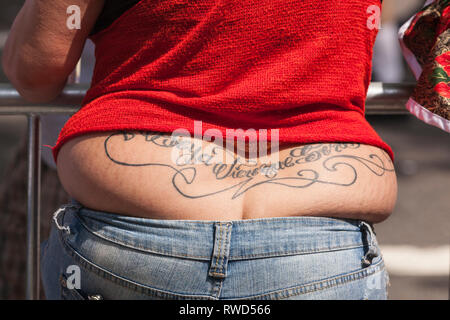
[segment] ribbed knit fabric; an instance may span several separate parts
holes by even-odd
[[[380,0],[319,1],[315,0],[141,0],[106,29],[91,37],[95,44],[97,60],[91,87],[84,100],[82,107],[65,125],[53,150],[55,161],[61,145],[73,137],[90,132],[121,130],[142,130],[168,132],[181,128],[194,134],[194,120],[202,121],[203,132],[212,128],[222,130],[225,138],[225,128],[268,129],[279,129],[279,143],[353,142],[372,145],[385,149],[393,159],[392,150],[380,138],[364,118],[365,100],[371,77],[372,49],[378,29],[369,29],[367,24],[370,14],[367,10],[370,5],[380,6]]]

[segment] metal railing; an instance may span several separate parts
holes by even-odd
[[[50,103],[40,104],[30,103],[21,98],[18,92],[9,84],[0,84],[0,115],[23,115],[28,117],[28,159],[27,194],[28,198],[27,205],[27,261],[26,298],[33,300],[39,298],[39,291],[40,273],[39,269],[40,241],[40,197],[41,175],[41,115],[48,114],[72,114],[77,111],[89,85],[74,84],[67,86],[59,97]],[[366,103],[366,115],[408,114],[405,105],[414,88],[415,84],[385,84],[374,81],[369,87]]]

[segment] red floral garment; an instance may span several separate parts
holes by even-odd
[[[429,124],[439,127],[445,131],[450,132],[450,0],[435,0],[427,5],[400,29],[400,40],[405,58],[417,78],[417,85],[407,104],[408,110],[420,119]]]
[[[438,94],[447,98],[450,98],[450,51],[439,56],[435,59],[441,67],[435,68],[430,80],[435,84],[434,89]]]

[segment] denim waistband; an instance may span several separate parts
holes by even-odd
[[[225,251],[229,261],[236,260],[313,253],[354,248],[376,244],[376,238],[370,225],[362,220],[343,219],[305,216],[268,218],[225,221],[169,220],[142,218],[92,210],[82,206],[73,199],[71,204],[64,207],[64,218],[60,219],[61,223],[60,229],[66,228],[70,233],[70,228],[75,228],[119,245],[142,251],[177,257],[186,257],[201,260],[210,260],[212,252],[218,251],[223,256]]]

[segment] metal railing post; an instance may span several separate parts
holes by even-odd
[[[40,198],[41,174],[41,127],[40,116],[35,114],[30,114],[28,117],[28,163],[27,194],[28,198],[27,205],[27,262],[26,269],[27,273],[26,278],[26,300],[33,300],[39,299],[40,285]]]
[[[30,103],[23,100],[15,89],[10,84],[0,83],[0,115],[17,115],[19,114],[28,115],[32,113],[41,114],[73,114],[78,110],[90,84],[68,84],[59,97],[49,103],[43,104]],[[413,92],[415,85],[414,83],[404,83],[400,84],[388,83],[372,82],[369,87],[366,102],[366,115],[379,115],[410,114],[405,106],[406,102]]]

